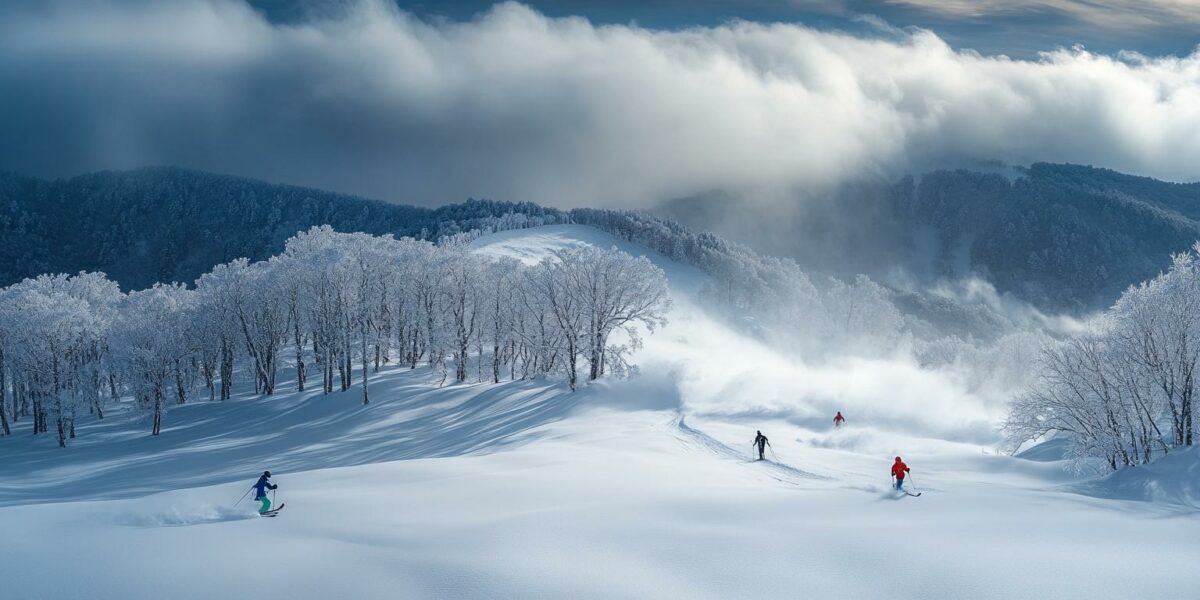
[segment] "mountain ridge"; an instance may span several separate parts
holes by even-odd
[[[1036,163],[1005,174],[964,169],[935,171],[890,182],[859,182],[822,195],[798,198],[788,207],[759,210],[750,203],[725,196],[677,199],[658,207],[657,214],[752,245],[759,252],[794,257],[804,269],[842,277],[860,272],[901,287],[909,277],[928,285],[942,279],[977,277],[988,280],[1000,290],[1050,310],[1080,312],[1106,307],[1128,286],[1156,275],[1169,264],[1171,254],[1187,250],[1200,236],[1200,183],[1172,183],[1084,165]]]
[[[687,245],[702,237],[696,231],[709,231],[762,253],[793,259],[806,271],[844,277],[862,272],[903,290],[897,271],[925,282],[979,276],[1000,290],[1047,309],[1080,312],[1109,305],[1127,286],[1154,276],[1168,264],[1170,254],[1185,250],[1200,237],[1200,183],[1174,183],[1083,165],[1036,163],[1004,174],[963,169],[936,171],[887,183],[849,185],[833,196],[797,204],[792,213],[753,214],[747,203],[723,194],[665,204],[653,213],[665,218],[640,224]],[[548,208],[532,203],[474,199],[434,208],[397,204],[346,194],[170,166],[157,166],[124,171],[102,171],[49,181],[0,170],[0,286],[46,272],[103,271],[128,290],[168,281],[190,282],[214,265],[241,257],[258,261],[279,251],[287,237],[315,225],[330,225],[336,230],[432,239],[492,227],[505,216],[523,220],[501,227],[577,222],[613,229],[623,211]]]

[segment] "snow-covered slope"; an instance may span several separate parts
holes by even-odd
[[[1106,499],[1077,493],[1093,483],[1074,479],[1058,461],[1003,457],[990,449],[996,410],[978,399],[957,397],[955,387],[900,361],[861,361],[811,367],[783,358],[708,318],[691,299],[704,275],[651,255],[670,277],[676,298],[671,325],[647,340],[637,380],[596,384],[574,395],[554,381],[434,387],[424,371],[385,371],[368,407],[358,406],[358,394],[293,394],[187,406],[171,412],[163,435],[153,440],[133,414],[87,423],[70,449],[25,434],[0,440],[0,598],[709,598],[1191,598],[1200,582],[1194,568],[1200,522],[1189,504]],[[475,251],[534,261],[563,245],[590,244],[645,251],[586,227],[558,226],[498,234],[475,241]],[[272,469],[286,508],[277,519],[259,519],[239,497],[263,468]],[[888,490],[891,457],[904,454],[922,497],[898,496]],[[775,462],[750,462],[749,443],[757,428],[770,436]],[[829,420],[838,408],[851,420],[841,430],[830,430]]]
[[[580,225],[550,225],[536,228],[498,232],[474,240],[470,245],[473,251],[482,255],[513,258],[528,264],[534,264],[552,255],[556,251],[585,246],[604,248],[614,248],[635,256],[644,256],[664,271],[677,302],[690,303],[707,276],[695,268],[672,261],[651,250],[594,228]]]

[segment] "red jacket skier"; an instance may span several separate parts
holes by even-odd
[[[908,466],[902,461],[901,457],[897,456],[891,470],[892,475],[895,479],[895,489],[902,490],[904,479],[906,475],[910,470]]]
[[[835,427],[839,427],[845,420],[845,419],[839,410],[834,419]]]

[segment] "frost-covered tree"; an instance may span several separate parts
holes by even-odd
[[[666,313],[670,303],[665,274],[644,257],[634,257],[614,249],[607,251],[592,246],[571,252],[561,258],[570,262],[569,280],[581,301],[587,329],[588,357],[590,367],[589,380],[595,380],[605,373],[607,360],[610,355],[623,356],[625,348],[639,349],[641,341],[637,326],[641,325],[650,331],[666,323]],[[623,347],[609,347],[610,336],[618,329],[624,331],[627,342]]]
[[[242,299],[248,292],[238,270],[246,268],[243,262],[219,265],[195,282],[200,304],[197,314],[204,324],[198,332],[201,349],[201,362],[206,368],[206,381],[211,393],[214,377],[220,381],[219,397],[222,401],[230,399],[236,360],[239,354],[238,349],[243,335],[237,316],[237,306],[246,301]]]
[[[1017,438],[1037,439],[1052,431],[1070,434],[1072,442],[1071,456],[1083,463],[1100,460],[1111,469],[1148,462],[1154,453],[1153,415],[1146,415],[1139,403],[1144,398],[1142,382],[1123,377],[1115,357],[1116,350],[1106,336],[1088,333],[1046,350],[1041,361],[1041,375],[1037,387],[1013,401],[1007,427],[1009,434]]]
[[[568,384],[572,391],[576,390],[578,381],[578,364],[580,356],[586,349],[585,345],[588,333],[584,300],[580,290],[578,274],[582,269],[583,256],[577,250],[559,250],[529,269],[526,282],[534,300],[534,305],[539,307],[549,319],[542,318],[541,326],[547,321],[554,330],[554,338],[560,343],[557,349],[562,358]]]
[[[242,335],[242,341],[252,363],[256,391],[269,395],[273,394],[275,389],[281,350],[287,338],[287,322],[286,297],[280,284],[280,273],[274,269],[269,261],[253,263],[241,259],[225,265],[225,271],[222,275],[228,277],[229,298],[233,317]]]
[[[506,364],[511,364],[510,376],[515,376],[516,344],[515,328],[520,310],[519,297],[520,276],[522,265],[514,259],[495,259],[487,261],[482,270],[481,284],[483,299],[481,308],[484,323],[480,329],[479,339],[481,349],[486,339],[491,350],[490,371],[492,383],[500,383],[502,367]]]
[[[1039,362],[1040,377],[1033,387],[1014,401],[1006,428],[1014,446],[1053,432],[1065,432],[1071,434],[1073,455],[1083,461],[1100,461],[1110,469],[1147,463],[1173,447],[1194,445],[1196,376],[1200,363],[1200,272],[1195,263],[1200,244],[1190,253],[1174,255],[1170,271],[1132,288],[1085,333],[1047,348]]]
[[[14,400],[19,396],[23,402],[20,409],[14,404],[14,415],[25,408],[25,401],[32,407],[34,433],[48,433],[50,420],[54,420],[59,446],[65,446],[68,439],[75,437],[75,424],[78,412],[85,409],[102,416],[109,357],[109,335],[114,305],[120,293],[116,285],[101,274],[82,273],[76,276],[45,275],[23,281],[5,290],[3,306],[0,310],[0,340],[4,347],[0,370],[11,374]],[[0,387],[8,386],[8,376],[0,376]]]
[[[1112,335],[1120,342],[1131,367],[1139,369],[1143,377],[1153,383],[1170,416],[1173,445],[1193,445],[1194,439],[1196,377],[1200,362],[1200,271],[1195,263],[1197,257],[1191,252],[1174,255],[1170,271],[1150,281],[1129,289],[1111,311],[1117,323]]]
[[[453,357],[456,365],[455,382],[464,382],[468,377],[468,363],[472,342],[478,336],[479,316],[486,304],[482,298],[482,262],[470,255],[465,247],[454,245],[445,250],[445,260],[440,263],[445,267],[444,292],[447,320],[451,329],[450,333]]]
[[[193,289],[173,283],[124,294],[102,274],[40,276],[0,290],[0,433],[8,434],[15,419],[32,415],[34,433],[47,433],[54,422],[61,446],[74,436],[77,415],[85,410],[103,418],[106,401],[126,397],[150,415],[152,435],[160,434],[168,406],[192,401],[202,389],[209,400],[231,398],[235,374],[244,374],[256,394],[271,395],[277,390],[280,364],[294,361],[297,390],[304,390],[311,365],[320,371],[324,393],[361,384],[363,404],[370,404],[370,375],[394,357],[415,370],[423,362],[441,386],[453,362],[455,382],[465,382],[474,367],[479,380],[499,383],[503,378],[563,376],[572,390],[578,388],[582,359],[589,362],[588,380],[625,368],[628,352],[639,345],[641,332],[662,325],[668,301],[665,278],[647,259],[631,257],[614,249],[579,248],[560,251],[535,266],[477,255],[465,243],[476,235],[465,231],[444,238],[440,245],[408,238],[337,233],[331,227],[314,227],[289,239],[282,254],[256,263],[242,258],[217,266],[197,280]],[[617,331],[623,331],[623,340],[612,342]]]
[[[152,435],[159,435],[172,391],[180,401],[184,397],[179,367],[192,353],[192,334],[196,326],[198,293],[177,284],[167,285],[160,284],[146,290],[132,292],[126,296],[121,305],[120,316],[115,330],[114,345],[118,350],[118,358],[126,373],[131,390],[139,406],[150,413],[152,424]]]

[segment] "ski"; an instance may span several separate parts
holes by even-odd
[[[279,507],[274,509],[259,513],[260,516],[265,517],[273,517],[277,515],[286,505],[286,503],[282,503]]]
[[[905,491],[904,493],[909,496],[914,497],[920,497],[923,492],[919,492],[915,494]]]

